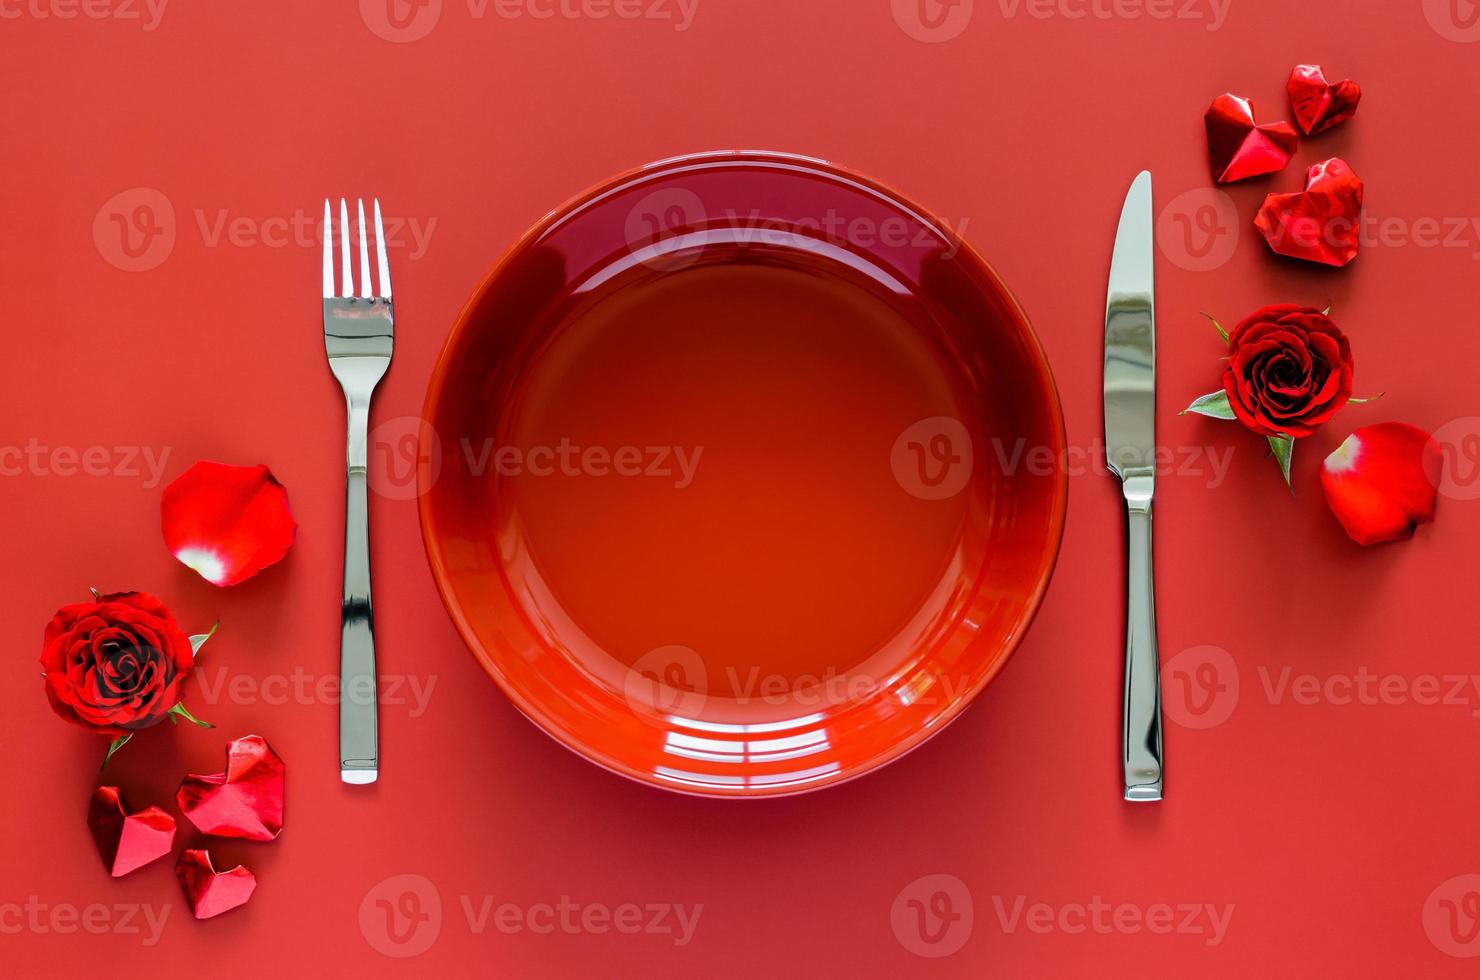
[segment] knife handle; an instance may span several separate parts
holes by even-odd
[[[1132,487],[1135,478],[1126,481],[1128,563],[1127,620],[1123,718],[1123,755],[1124,799],[1128,801],[1159,801],[1163,794],[1163,757],[1159,663],[1156,634],[1152,549],[1151,494],[1149,485],[1143,493]]]

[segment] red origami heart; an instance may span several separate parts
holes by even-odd
[[[1268,195],[1255,218],[1255,223],[1271,249],[1279,254],[1333,266],[1344,266],[1357,255],[1360,236],[1360,214],[1363,202],[1363,183],[1343,160],[1332,158],[1311,166],[1306,174],[1306,187],[1304,192]]]
[[[1286,84],[1293,112],[1302,131],[1308,135],[1321,133],[1353,117],[1361,96],[1360,86],[1348,78],[1333,85],[1328,83],[1320,65],[1297,65]]]
[[[172,847],[176,828],[175,820],[158,806],[152,806],[132,814],[128,814],[117,787],[101,786],[96,789],[91,799],[88,815],[88,824],[104,865],[113,877],[121,877],[169,853]]]
[[[277,837],[283,828],[285,765],[262,737],[251,735],[232,741],[227,748],[227,768],[224,773],[208,775],[186,775],[177,793],[177,802],[182,812],[205,834],[270,842]]]
[[[193,916],[199,920],[210,918],[245,904],[255,890],[256,880],[251,871],[240,865],[228,871],[218,872],[214,869],[209,853],[202,849],[185,849],[179,858],[175,871]]]
[[[1251,101],[1225,92],[1214,100],[1205,115],[1205,125],[1212,168],[1218,182],[1231,182],[1284,169],[1296,149],[1298,137],[1293,127],[1287,122],[1256,124]]]

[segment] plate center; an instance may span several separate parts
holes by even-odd
[[[913,648],[900,635],[930,618],[957,548],[970,491],[934,500],[897,475],[900,436],[924,419],[961,416],[958,377],[936,345],[927,310],[855,268],[797,249],[737,245],[707,248],[699,260],[681,269],[632,269],[579,296],[559,318],[496,421],[496,452],[506,453],[494,479],[496,533],[525,560],[508,568],[531,619],[550,623],[572,659],[587,664],[604,658],[642,671],[679,661],[683,684],[714,698],[783,703],[819,685],[870,684],[900,665],[887,652]]]

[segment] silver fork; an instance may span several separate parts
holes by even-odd
[[[367,463],[368,421],[373,391],[388,369],[393,351],[394,321],[386,246],[378,198],[373,203],[379,292],[372,294],[363,200],[358,201],[360,290],[356,296],[351,265],[351,238],[346,201],[342,198],[339,207],[341,275],[337,293],[334,278],[332,219],[329,200],[325,200],[323,264],[323,315],[325,344],[330,368],[342,387],[347,405],[347,479],[341,646],[340,725],[341,778],[345,783],[368,784],[378,779],[377,684],[373,630],[368,520]]]

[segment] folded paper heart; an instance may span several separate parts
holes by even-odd
[[[1256,124],[1251,101],[1225,92],[1214,100],[1205,115],[1205,125],[1212,168],[1218,182],[1226,183],[1281,170],[1286,166],[1297,146],[1299,136],[1288,122]]]
[[[202,849],[185,849],[176,864],[175,872],[193,916],[199,920],[213,917],[245,904],[255,890],[256,880],[252,872],[240,865],[227,871],[216,872],[208,852]]]
[[[1357,255],[1360,236],[1360,216],[1363,200],[1363,183],[1343,160],[1332,158],[1309,167],[1303,192],[1268,195],[1255,218],[1255,224],[1272,250],[1281,255],[1333,266],[1344,266]]]
[[[1320,65],[1297,65],[1286,83],[1293,113],[1300,128],[1306,135],[1314,135],[1325,131],[1351,118],[1354,114],[1361,96],[1360,86],[1349,78],[1333,84],[1328,83]]]
[[[159,807],[152,806],[132,814],[128,812],[117,787],[101,786],[96,789],[91,799],[88,815],[88,824],[104,865],[112,876],[121,877],[169,853],[173,844],[176,827],[174,819]]]
[[[225,772],[211,775],[186,775],[177,793],[177,801],[181,810],[201,832],[212,835],[266,841],[274,840],[283,828],[285,776],[285,764],[261,736],[251,735],[230,742],[227,747],[227,767]]]

